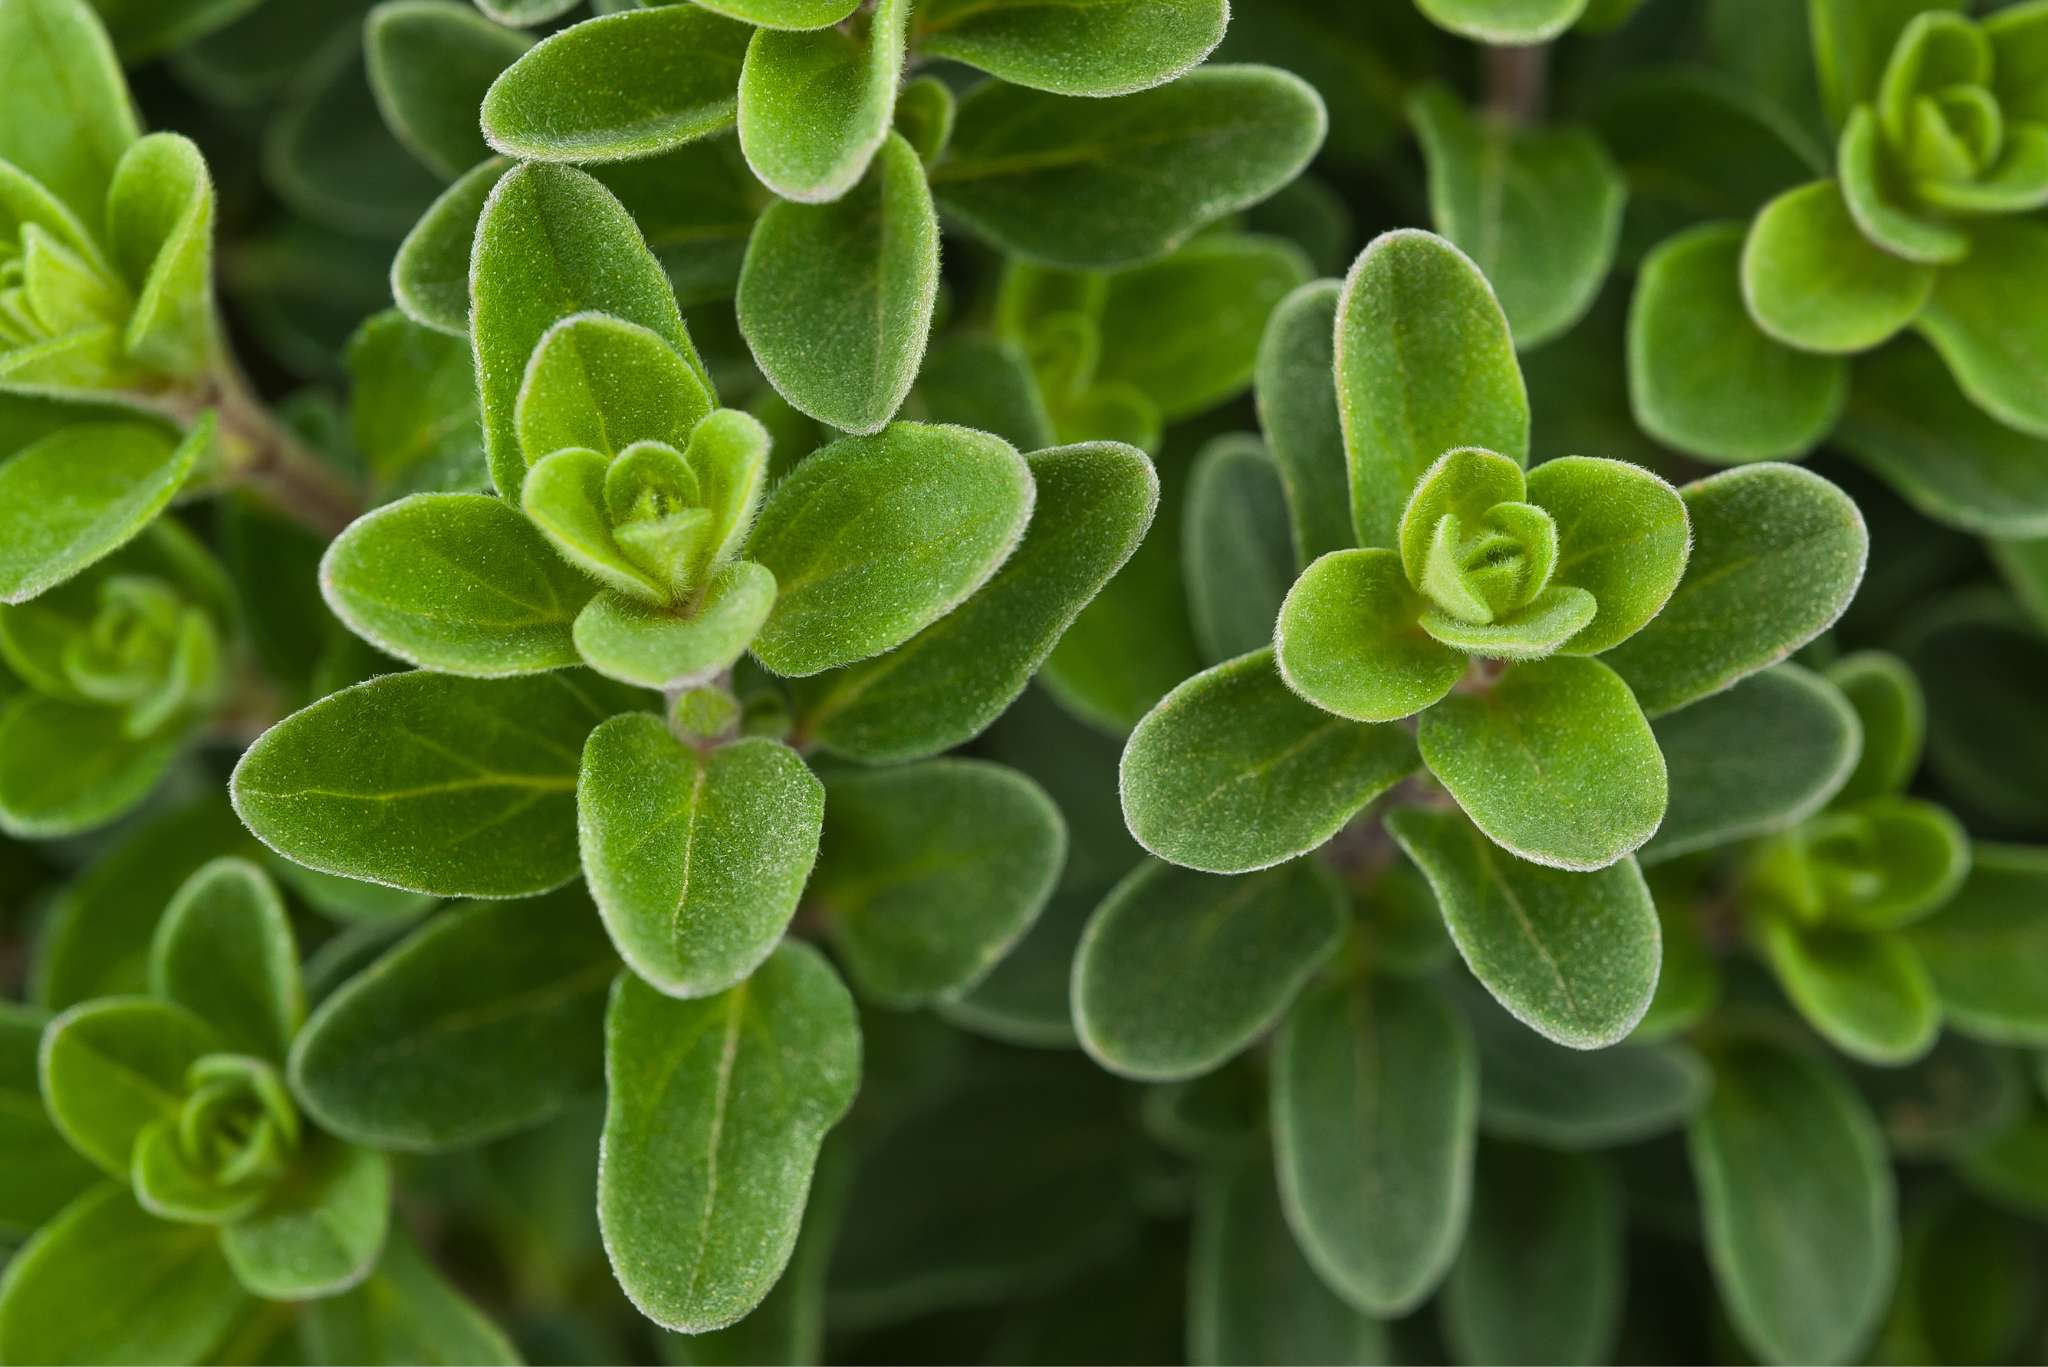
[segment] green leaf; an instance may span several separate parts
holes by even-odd
[[[1907,941],[1897,933],[1802,927],[1788,917],[1766,915],[1758,919],[1757,932],[1764,954],[1789,999],[1822,1036],[1850,1057],[1876,1065],[1895,1066],[1922,1057],[1932,1046],[1941,1025],[1941,1010],[1926,967]]]
[[[1304,1254],[1331,1288],[1364,1313],[1390,1318],[1408,1312],[1428,1296],[1448,1271],[1464,1234],[1470,1191],[1478,1096],[1478,1069],[1470,1033],[1436,989],[1426,982],[1380,978],[1315,985],[1300,996],[1276,1040],[1271,1093],[1275,1152],[1284,1209]]]
[[[919,53],[964,62],[1011,84],[1071,96],[1117,96],[1150,88],[1178,79],[1201,62],[1221,41],[1230,12],[1226,0],[1115,0],[1083,7],[1044,4],[1037,0],[929,0],[916,13],[913,42]]]
[[[2039,848],[1979,842],[1974,846],[1970,872],[1947,906],[1905,932],[1914,951],[1925,964],[1944,1015],[1958,1032],[1995,1043],[2048,1047],[2048,923],[2048,857]]]
[[[1732,1041],[1715,1050],[1713,1097],[1687,1130],[1692,1171],[1699,1190],[1707,1253],[1724,1305],[1745,1346],[1773,1363],[1834,1363],[1856,1360],[1881,1316],[1897,1264],[1898,1233],[1893,1178],[1876,1125],[1864,1105],[1833,1066],[1781,1044],[1756,1039]]]
[[[1337,282],[1319,280],[1300,287],[1279,303],[1268,318],[1256,363],[1255,386],[1259,423],[1286,492],[1297,564],[1303,566],[1331,551],[1351,548],[1355,536],[1349,512],[1348,466],[1335,390],[1335,321],[1341,289]]]
[[[1965,396],[1932,349],[1917,340],[1901,340],[1858,362],[1852,392],[1836,441],[1848,454],[1874,473],[1926,517],[1983,536],[2048,536],[2048,444],[2000,422]]]
[[[627,974],[616,983],[607,1020],[608,1106],[600,1156],[598,1206],[606,1249],[621,1286],[639,1309],[664,1327],[695,1333],[730,1325],[758,1305],[780,1274],[794,1245],[819,1143],[851,1103],[860,1074],[860,1032],[851,998],[821,954],[793,942],[776,951],[749,980],[716,997],[691,1002],[667,998]]]
[[[1124,815],[1133,836],[1151,852],[1180,866],[1218,873],[1248,872],[1274,865],[1324,845],[1365,806],[1414,770],[1418,761],[1411,739],[1402,728],[1351,723],[1306,704],[1285,686],[1274,667],[1272,652],[1262,650],[1199,673],[1168,694],[1132,731],[1121,763],[1120,786]]]
[[[1821,180],[1786,192],[1766,205],[1752,224],[1744,244],[1740,267],[1744,301],[1754,322],[1773,339],[1806,352],[1842,354],[1866,351],[1890,338],[1917,317],[1935,289],[1935,269],[1899,258],[1868,241],[1853,219],[1837,184]]]
[[[1115,887],[1092,915],[1074,960],[1073,1007],[1077,1034],[1088,1053],[1112,1073],[1147,1081],[1177,1080],[1210,1072],[1247,1047],[1282,1016],[1309,977],[1336,951],[1346,927],[1346,905],[1334,876],[1314,860],[1299,860],[1241,878],[1220,877],[1147,860]]]
[[[23,839],[47,839],[80,833],[102,826],[140,804],[167,774],[187,739],[185,728],[174,725],[137,740],[124,735],[118,711],[26,692],[0,704],[0,831]]]
[[[383,1253],[369,1277],[348,1292],[308,1303],[302,1310],[301,1331],[309,1361],[328,1364],[429,1362],[497,1367],[523,1360],[501,1331],[437,1271],[399,1225],[388,1236]]]
[[[1319,708],[1359,722],[1394,722],[1428,708],[1447,696],[1467,670],[1466,656],[1423,630],[1418,620],[1426,604],[1405,579],[1397,552],[1379,548],[1330,552],[1311,564],[1289,589],[1276,624],[1277,660],[1288,687]]]
[[[612,711],[588,679],[554,675],[489,681],[415,672],[381,677],[340,691],[273,726],[243,753],[229,784],[237,812],[259,838],[279,853],[315,869],[439,896],[525,896],[557,886],[576,874],[574,792],[584,737]]]
[[[1253,378],[1259,344],[1267,318],[1283,297],[1310,278],[1309,262],[1297,247],[1281,238],[1219,232],[1198,237],[1162,259],[1111,274],[1097,321],[1101,352],[1094,378],[1098,385],[1131,385],[1151,400],[1169,424],[1200,413],[1240,394]]]
[[[1886,652],[1866,650],[1842,658],[1827,669],[1827,679],[1847,698],[1857,714],[1863,744],[1854,769],[1834,800],[1839,806],[1903,791],[1918,767],[1925,738],[1925,702],[1915,678],[1902,660]]]
[[[748,27],[692,4],[677,4],[602,16],[577,23],[545,39],[512,63],[490,86],[481,104],[482,132],[490,146],[507,155],[535,162],[600,162],[645,157],[731,127],[736,117],[735,91],[750,34]]]
[[[1338,1299],[1304,1258],[1284,1218],[1270,1160],[1260,1151],[1250,1156],[1206,1164],[1197,1178],[1187,1301],[1189,1362],[1217,1367],[1256,1363],[1370,1363],[1391,1361],[1387,1328]]]
[[[1920,1060],[1900,1067],[1862,1067],[1855,1073],[1859,1088],[1882,1124],[1893,1151],[1905,1160],[1958,1158],[2010,1125],[2027,1106],[2026,1081],[2016,1056],[1948,1030]]]
[[[764,212],[749,241],[736,297],[740,330],[767,379],[797,410],[845,431],[876,433],[897,413],[916,378],[931,325],[939,277],[939,227],[918,155],[900,135],[885,140],[865,176],[832,204],[777,202]]]
[[[175,1115],[184,1097],[187,1069],[201,1057],[224,1049],[222,1038],[207,1022],[180,1005],[138,997],[111,997],[89,1002],[62,1013],[46,1027],[39,1060],[42,1095],[52,1122],[73,1147],[111,1175],[126,1181],[136,1138],[153,1122]]]
[[[2003,593],[1960,594],[1930,613],[1903,638],[1902,649],[1926,692],[1928,715],[1927,761],[1943,792],[2009,828],[2038,829],[2048,821],[2048,799],[2036,778],[2048,765],[2048,732],[2037,725],[2039,698],[2032,681],[2048,668],[2048,639]]]
[[[387,653],[426,669],[485,678],[562,668],[579,660],[569,629],[594,592],[592,582],[563,560],[524,515],[501,499],[480,494],[417,494],[360,517],[330,545],[320,565],[320,587],[327,603],[349,628]]]
[[[1649,891],[1632,859],[1590,874],[1570,873],[1505,856],[1456,812],[1408,806],[1388,814],[1387,829],[1427,877],[1458,950],[1481,983],[1510,1013],[1549,1040],[1576,1049],[1601,1049],[1622,1040],[1643,1017],[1656,985],[1661,955],[1661,932]]]
[[[1578,20],[1588,7],[1588,0],[1417,0],[1417,7],[1435,24],[1469,39],[1494,44],[1527,45],[1556,38]]]
[[[10,1239],[25,1237],[56,1215],[61,1208],[96,1182],[99,1172],[67,1143],[48,1117],[40,1092],[37,1055],[48,1013],[32,1007],[0,1003],[0,1139],[10,1159],[0,1171],[0,1232]]]
[[[798,682],[793,689],[798,732],[836,753],[874,763],[924,758],[975,738],[1012,704],[1077,615],[1136,550],[1158,503],[1158,476],[1142,453],[1117,443],[1091,443],[1036,452],[1027,459],[1037,496],[1023,539],[993,578],[962,605],[893,650],[870,660]]]
[[[1014,770],[981,760],[943,759],[889,770],[832,774],[827,785],[828,818],[810,897],[862,997],[901,1009],[961,996],[981,980],[1030,927],[1052,893],[1066,859],[1067,831],[1059,811],[1038,785]]]
[[[151,948],[149,970],[151,995],[185,1007],[212,1024],[235,1049],[281,1062],[305,1015],[305,994],[300,981],[297,948],[281,897],[261,868],[239,857],[222,857],[203,866],[184,883],[162,914]]]
[[[1883,73],[1899,36],[1913,18],[1922,13],[1965,9],[1965,0],[1810,0],[1808,14],[1813,36],[1814,62],[1830,120],[1839,125],[1856,105],[1873,99],[1878,93]]]
[[[364,21],[363,41],[370,85],[387,127],[422,164],[446,181],[454,181],[491,154],[478,125],[478,108],[500,73],[533,46],[528,36],[483,18],[472,5],[451,0],[385,0],[372,9]]]
[[[1971,239],[1962,229],[1930,213],[1897,183],[1875,108],[1864,106],[1853,110],[1840,141],[1837,162],[1841,192],[1858,229],[1877,246],[1909,262],[1940,266],[1955,264],[1968,254]]]
[[[1753,321],[1742,296],[1740,262],[1746,230],[1740,223],[1708,223],[1689,229],[1657,246],[1642,262],[1629,315],[1627,361],[1631,407],[1640,426],[1654,438],[1689,454],[1721,463],[1798,457],[1826,437],[1839,419],[1848,393],[1848,369],[1842,359],[1796,351],[1769,338]]]
[[[1449,449],[1479,446],[1525,464],[1529,447],[1529,407],[1506,318],[1486,278],[1471,260],[1444,239],[1419,230],[1397,230],[1377,237],[1353,264],[1338,305],[1335,357],[1338,401],[1349,465],[1353,524],[1361,547],[1394,547],[1403,509],[1421,476]]]
[[[303,58],[282,109],[262,129],[262,169],[265,181],[299,214],[332,231],[385,241],[404,233],[434,199],[442,182],[407,152],[385,125],[371,86],[359,36],[333,39]],[[331,268],[331,258],[303,263],[306,269]],[[351,312],[351,323],[370,309],[359,307]]]
[[[544,23],[560,16],[575,6],[575,0],[477,0],[478,8],[495,21],[514,27],[528,27]]]
[[[1550,577],[1550,585],[1582,589],[1591,595],[1598,609],[1594,620],[1566,641],[1560,649],[1569,654],[1597,655],[1635,634],[1661,611],[1681,581],[1690,553],[1691,533],[1685,505],[1679,492],[1652,473],[1622,461],[1568,455],[1537,465],[1527,477],[1527,499],[1551,517],[1557,529],[1558,557]]]
[[[983,82],[962,98],[951,149],[932,175],[934,195],[947,213],[1003,250],[1035,260],[1078,268],[1104,268],[1165,253],[1217,218],[1261,201],[1294,178],[1322,144],[1328,118],[1314,89],[1290,73],[1267,67],[1209,65],[1165,86],[1099,103],[1043,93],[1002,81]]]
[[[669,688],[710,678],[739,660],[773,610],[777,590],[773,576],[757,563],[738,560],[716,572],[689,616],[659,609],[611,590],[598,594],[575,619],[575,644],[585,661],[597,671],[619,681],[649,688]]]
[[[107,193],[120,158],[141,133],[112,43],[91,7],[76,0],[5,0],[0,5],[0,122],[0,158],[46,187],[85,224],[102,223]]]
[[[1665,764],[1644,714],[1622,678],[1600,661],[1557,657],[1512,665],[1488,691],[1452,696],[1423,715],[1417,737],[1423,760],[1488,838],[1521,858],[1562,869],[1586,871],[1606,868],[1642,845],[1660,825],[1668,802]]]
[[[1262,648],[1272,641],[1275,623],[1295,571],[1286,498],[1276,468],[1257,439],[1237,434],[1213,439],[1197,456],[1191,477],[1181,546],[1191,621],[1206,657],[1218,662]]]
[[[21,603],[72,577],[133,539],[170,503],[213,440],[213,421],[205,418],[181,440],[162,427],[142,420],[79,422],[32,441],[0,464],[0,603]]]
[[[1870,541],[1861,513],[1847,496],[1825,479],[1797,467],[1763,464],[1708,476],[1681,489],[1694,537],[1687,576],[1655,621],[1604,658],[1629,685],[1646,713],[1659,716],[1719,691],[1790,655],[1836,621],[1861,583]]]
[[[826,27],[844,20],[859,7],[859,0],[696,0],[702,7],[761,28],[801,30]]]
[[[889,135],[905,54],[905,32],[911,0],[879,0],[874,9],[849,28],[827,27],[795,32],[762,27],[753,33],[738,80],[739,141],[750,166],[762,183],[785,199],[815,204],[839,199],[859,182]]]
[[[1942,270],[1917,326],[1948,366],[1958,385],[1971,401],[2002,422],[2034,437],[2048,437],[2048,328],[2013,302],[2048,287],[2048,228],[2026,218],[1991,218],[1974,225],[1968,258]]]
[[[475,367],[465,340],[419,324],[396,310],[387,310],[366,320],[349,343],[343,359],[354,384],[350,433],[368,471],[374,497],[380,500],[412,492],[473,492],[489,487],[479,422]],[[321,548],[315,545],[312,557],[317,561]],[[466,327],[466,303],[461,324]]]
[[[201,381],[216,360],[212,241],[215,205],[213,185],[203,156],[191,141],[173,134],[151,134],[132,145],[118,163],[106,206],[107,240],[113,262],[137,297],[122,337],[123,353],[158,373],[188,381]]]
[[[935,422],[976,428],[1002,437],[1025,452],[1039,451],[1056,443],[1051,419],[1023,349],[1002,339],[963,334],[938,341],[926,355],[911,400],[913,415]]]
[[[471,273],[473,300],[471,323],[488,458],[498,491],[508,499],[517,498],[526,465],[519,448],[515,410],[531,355],[551,326],[574,314],[597,310],[652,330],[677,351],[710,391],[666,276],[624,208],[598,181],[572,168],[527,163],[505,174],[492,191],[477,226]],[[648,13],[675,13],[687,6]]]
[[[1495,289],[1519,348],[1532,348],[1571,328],[1589,309],[1615,258],[1628,186],[1598,137],[1585,128],[1520,128],[1503,118],[1470,114],[1446,86],[1429,85],[1408,99],[1409,118],[1415,125],[1428,168],[1431,217],[1438,231],[1469,255]]]
[[[543,898],[472,904],[438,913],[323,1000],[308,1020],[291,1051],[291,1078],[295,1093],[321,1126],[350,1140],[380,1148],[427,1152],[463,1148],[537,1125],[600,1083],[601,1019],[617,960],[584,893],[572,888]]]
[[[391,287],[394,300],[407,317],[424,326],[456,337],[468,336],[470,321],[470,263],[478,222],[495,187],[514,164],[505,158],[490,157],[462,175],[432,203],[401,243],[391,265]]]
[[[584,870],[606,928],[628,965],[644,980],[672,997],[707,997],[740,983],[774,949],[794,913],[817,854],[826,791],[790,748],[762,738],[740,740],[703,753],[678,741],[659,717],[635,713],[613,718],[593,732],[586,743],[578,792],[578,823]]]
[[[1664,822],[1640,853],[1651,864],[1790,828],[1814,815],[1845,786],[1856,766],[1862,727],[1838,687],[1799,666],[1788,662],[1747,678],[1728,690],[1658,719],[1653,729],[1668,770],[1670,798]]]
[[[2048,1207],[2048,1192],[2041,1181],[2043,1155],[2048,1153],[2048,1110],[2036,1103],[2002,1131],[1967,1151],[1960,1166],[1963,1177],[1974,1190],[2016,1212],[2038,1218]]]
[[[957,607],[990,579],[1017,545],[1031,514],[1035,489],[1028,464],[1007,442],[968,429],[897,422],[876,435],[845,438],[806,458],[775,490],[763,509],[746,553],[774,573],[779,590],[775,609],[752,648],[759,661],[778,675],[804,676],[873,656],[901,644]]]
[[[686,450],[695,428],[717,405],[706,380],[663,336],[653,330],[595,311],[564,317],[543,334],[528,361],[515,404],[514,423],[520,448],[530,467],[563,448],[586,448],[613,458],[640,442],[659,441],[679,451]]]
[[[294,1301],[316,1299],[345,1291],[367,1278],[381,1251],[390,1221],[391,1185],[390,1160],[383,1154],[333,1141],[318,1141],[261,1211],[222,1230],[221,1249],[242,1286],[266,1300]]]
[[[14,1255],[0,1280],[0,1355],[12,1362],[205,1362],[249,1308],[249,1299],[227,1267],[212,1226],[166,1222],[144,1212],[126,1189],[106,1182],[76,1199]]]

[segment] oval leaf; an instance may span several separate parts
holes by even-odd
[[[306,1006],[297,949],[284,904],[275,886],[257,865],[238,857],[222,857],[203,866],[182,885],[163,913],[150,949],[149,980],[152,995],[183,1006],[211,1023],[234,1048],[281,1063],[303,1020]]]
[[[212,439],[212,421],[201,421],[181,442],[165,429],[147,422],[82,422],[66,426],[24,447],[0,465],[0,603],[21,603],[70,578],[131,540],[171,501]]]
[[[753,33],[738,80],[739,139],[748,163],[763,184],[785,199],[813,203],[837,200],[860,181],[891,131],[896,95],[905,56],[905,32],[911,0],[879,0],[872,10],[847,28],[828,27],[799,32],[764,28]]]
[[[1113,0],[1084,7],[1045,5],[1034,0],[929,0],[917,10],[914,42],[919,52],[966,63],[1013,84],[1073,96],[1115,96],[1161,85],[1187,73],[1221,41],[1229,15],[1227,0]]]

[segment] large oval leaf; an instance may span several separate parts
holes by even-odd
[[[1111,96],[1131,93],[1171,81],[1197,65],[1222,39],[1228,18],[1228,0],[1116,0],[1084,6],[1050,5],[1030,0],[929,0],[915,14],[914,44],[920,52],[969,64],[1015,85],[1075,96]]]

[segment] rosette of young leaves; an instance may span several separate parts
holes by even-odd
[[[148,526],[141,537],[57,587],[24,603],[0,606],[0,657],[27,688],[0,703],[0,829],[45,838],[100,826],[145,799],[219,702],[229,676],[233,601],[227,578],[205,548],[173,522],[165,519]]]

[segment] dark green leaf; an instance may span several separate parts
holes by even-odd
[[[385,120],[395,135],[428,169],[451,182],[490,155],[478,125],[478,107],[498,75],[532,45],[527,36],[484,19],[471,5],[451,0],[383,0],[365,19],[363,39],[370,83]]]
[[[916,14],[913,40],[919,52],[963,62],[1012,84],[1068,95],[1109,96],[1126,94],[1170,82],[1198,64],[1221,40],[1229,15],[1227,0],[1115,0],[1083,7],[1041,4],[1031,0],[930,0]]]
[[[1260,426],[1286,492],[1297,564],[1303,566],[1331,551],[1351,548],[1355,538],[1349,511],[1348,468],[1335,388],[1335,323],[1341,288],[1336,281],[1316,281],[1300,287],[1277,305],[1267,320],[1256,365],[1255,388]]]

